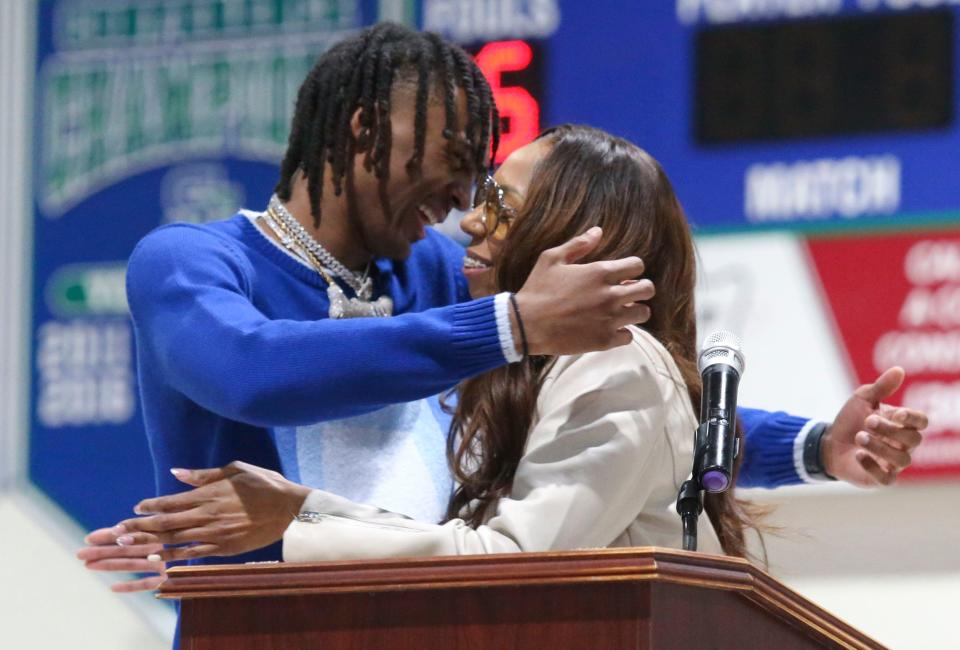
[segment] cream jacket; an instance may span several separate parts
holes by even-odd
[[[283,558],[287,562],[538,551],[627,546],[681,547],[681,522],[674,508],[678,490],[692,469],[693,437],[697,422],[680,372],[664,347],[646,332],[632,327],[633,343],[610,350],[559,358],[545,379],[537,404],[537,411],[509,497],[497,501],[484,525],[474,529],[458,518],[441,525],[423,523],[318,490],[311,492],[300,511],[320,513],[310,521],[293,521],[283,536]],[[711,553],[723,553],[707,517],[700,517],[698,549]]]

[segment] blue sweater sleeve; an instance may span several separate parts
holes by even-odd
[[[761,410],[745,408],[738,408],[738,416],[744,428],[745,438],[744,456],[737,483],[738,487],[758,487],[771,488],[804,482],[797,471],[794,459],[794,444],[799,433],[808,422],[807,418],[795,417],[782,412],[769,412]]]
[[[221,236],[194,228],[170,227],[155,231],[140,243],[129,261],[127,275],[128,298],[139,345],[168,384],[204,408],[228,418],[257,426],[296,426],[355,415],[393,403],[415,400],[439,393],[459,381],[505,363],[498,337],[492,297],[388,318],[301,321],[268,319],[249,299],[252,271],[247,260]]]

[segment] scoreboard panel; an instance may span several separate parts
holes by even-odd
[[[639,143],[664,164],[692,221],[704,231],[782,228],[806,230],[857,227],[881,227],[960,220],[960,126],[957,122],[957,4],[944,2],[883,2],[739,3],[678,0],[674,2],[619,3],[615,12],[594,3],[563,2],[563,19],[549,43],[549,122],[576,121],[599,125]]]
[[[918,131],[949,128],[953,121],[953,13],[941,10],[914,14],[894,14],[705,29],[698,32],[695,41],[694,131],[698,144],[738,144],[754,140],[786,140],[817,136],[836,136],[894,131]]]

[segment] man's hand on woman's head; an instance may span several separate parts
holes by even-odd
[[[900,472],[911,464],[911,454],[922,441],[922,431],[928,424],[927,415],[913,409],[888,405],[881,403],[899,389],[906,375],[901,368],[893,367],[881,374],[875,382],[858,387],[842,407],[823,438],[821,452],[824,467],[828,473],[838,479],[863,487],[892,484]]]
[[[560,246],[541,253],[532,272],[516,297],[524,326],[530,355],[567,355],[607,349],[629,343],[632,337],[624,326],[646,322],[650,316],[650,308],[642,302],[654,297],[655,288],[649,280],[637,280],[644,272],[643,261],[636,257],[583,264],[576,263],[596,248],[603,234],[598,226]]]

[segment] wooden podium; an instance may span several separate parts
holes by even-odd
[[[181,646],[182,650],[357,649],[547,649],[706,649],[879,648],[884,647],[742,560],[656,548],[634,548],[567,552],[426,558],[390,561],[235,565],[173,568],[158,597],[181,600]]]

